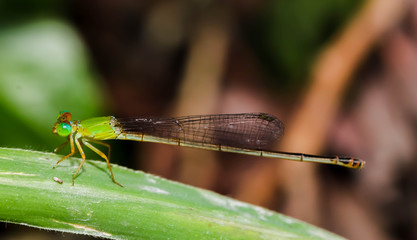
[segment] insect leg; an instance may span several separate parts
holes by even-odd
[[[69,140],[70,144],[71,150],[70,154],[67,155],[58,161],[53,167],[53,168],[57,168],[55,167],[61,162],[69,157],[72,157],[70,156],[74,155],[75,151],[74,142],[72,135],[73,134],[71,134],[68,139]],[[61,148],[65,145],[61,145],[60,147],[57,148]],[[65,144],[67,144],[68,140],[66,143],[65,141]]]
[[[104,159],[105,159],[109,170],[111,174],[112,180],[114,183],[122,187],[123,187],[122,185],[115,181],[114,175],[111,168],[110,162],[106,155],[98,149],[89,143],[86,139],[82,139],[83,144],[95,152]],[[99,143],[105,146],[106,146],[106,144],[101,142]],[[108,146],[109,148],[109,152],[110,150],[110,146]],[[97,141],[93,141],[96,142],[97,144]]]

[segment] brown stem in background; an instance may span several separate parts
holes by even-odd
[[[348,86],[349,81],[357,67],[378,39],[389,29],[394,25],[398,23],[398,19],[403,15],[407,0],[398,1],[384,0],[368,0],[343,31],[327,46],[319,57],[312,72],[311,86],[306,92],[292,118],[287,125],[286,134],[282,141],[281,149],[285,151],[302,152],[313,154],[319,154],[325,143],[326,136],[337,112],[345,90]],[[316,224],[320,222],[320,211],[319,200],[320,194],[316,172],[316,165],[281,161],[278,168],[278,176],[283,176],[284,182],[284,188],[287,194],[286,199],[288,204],[285,209],[287,214]],[[271,194],[274,190],[272,184],[269,188],[263,187],[262,190],[270,193],[259,192],[250,199],[244,199],[251,202],[264,204],[270,201]],[[241,188],[237,196],[247,196],[252,192],[257,192],[256,184]],[[261,171],[255,179],[272,179],[277,172],[268,171]],[[265,173],[271,176],[266,178]]]
[[[399,18],[403,15],[408,0],[399,1],[383,0],[368,0],[340,35],[331,42],[322,53],[312,71],[312,84],[301,102],[297,111],[289,122],[285,136],[282,142],[281,148],[286,151],[304,152],[312,154],[319,154],[324,145],[328,130],[335,117],[344,93],[353,74],[357,67],[378,39],[394,25],[398,23]],[[315,170],[317,165],[284,162],[277,171],[281,174],[286,174],[285,188],[288,194],[288,205],[285,211],[290,215],[314,223],[319,223],[320,209],[318,205],[320,194]]]
[[[224,74],[225,60],[226,62],[230,38],[230,31],[231,19],[225,6],[212,6],[202,17],[200,23],[196,25],[196,33],[191,43],[190,50],[180,90],[175,108],[177,110],[171,115],[176,116],[199,114],[208,114],[217,112],[218,102],[221,86],[221,81]],[[190,149],[181,149],[181,166],[179,180],[183,182],[206,188],[212,187],[218,166],[215,162],[215,156],[213,152]]]

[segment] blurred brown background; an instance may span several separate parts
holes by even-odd
[[[417,163],[416,158],[417,126],[417,2],[409,0],[369,0],[365,1],[333,0],[257,1],[253,0],[203,1],[166,0],[152,1],[85,1],[77,0],[42,4],[29,1],[24,6],[13,3],[0,4],[3,14],[1,27],[10,29],[33,20],[46,17],[65,24],[74,30],[85,50],[85,60],[94,72],[94,82],[99,90],[99,113],[120,116],[174,116],[217,113],[264,112],[278,116],[286,125],[285,137],[275,146],[277,150],[325,155],[353,156],[366,160],[367,165],[360,171],[332,166],[276,160],[182,148],[157,144],[129,142],[112,142],[121,164],[178,181],[215,191],[240,200],[262,206],[311,223],[350,239],[417,239]],[[57,239],[85,239],[86,237],[57,233],[50,233],[3,223],[1,227],[0,238],[13,239]],[[76,119],[78,110],[76,106],[70,109]],[[66,91],[78,91],[76,87]]]

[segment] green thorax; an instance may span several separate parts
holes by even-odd
[[[110,116],[106,116],[108,117],[100,117],[87,119],[79,122],[78,127],[77,133],[81,135],[82,137],[94,139],[99,140],[114,139],[118,136],[115,134],[114,127],[114,117]]]

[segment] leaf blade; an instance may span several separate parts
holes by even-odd
[[[54,171],[51,166],[63,156],[49,153],[18,149],[0,148],[0,193],[0,220],[28,225],[42,228],[114,239],[191,239],[278,239],[286,238],[295,239],[343,239],[338,236],[313,226],[266,209],[248,204],[205,190],[167,180],[156,176],[114,165],[113,169],[116,179],[126,187],[122,188],[112,183],[104,162],[88,160],[75,182],[75,186],[71,186],[73,173],[80,162],[80,158],[71,158],[62,162]],[[53,176],[63,180],[63,185],[54,181]]]

